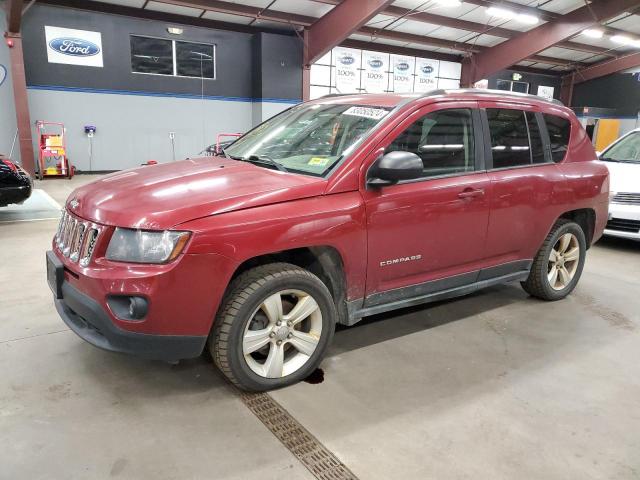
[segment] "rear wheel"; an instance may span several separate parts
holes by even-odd
[[[550,301],[562,299],[568,295],[577,285],[583,269],[586,253],[586,242],[584,232],[578,224],[562,218],[553,227],[535,258],[528,278],[522,285],[525,291],[535,297]]]
[[[209,343],[210,351],[217,366],[235,385],[246,390],[260,391],[283,387],[298,382],[312,373],[322,359],[333,335],[336,315],[335,308],[331,295],[324,283],[310,272],[291,264],[278,263],[257,267],[242,274],[233,282],[216,319]]]

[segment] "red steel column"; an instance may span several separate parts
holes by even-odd
[[[10,52],[11,70],[18,134],[21,162],[22,167],[28,172],[33,175],[35,171],[34,153],[32,139],[32,133],[27,93],[26,79],[24,65],[24,60],[21,35],[18,33],[11,33],[7,32],[5,35]]]
[[[562,78],[560,97],[561,102],[566,106],[570,107],[572,102],[573,90],[575,79],[575,72]]]

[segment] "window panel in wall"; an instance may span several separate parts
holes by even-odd
[[[168,75],[173,75],[173,46],[171,40],[153,38],[136,36],[130,36],[131,52],[131,61],[132,71],[136,73],[144,73]]]
[[[331,83],[331,67],[329,66],[313,64],[310,69],[310,84],[320,86],[329,86]]]
[[[213,45],[189,42],[175,41],[176,59],[176,75],[182,76],[213,79],[215,76],[215,50]]]
[[[525,112],[513,109],[490,109],[486,109],[488,119],[490,134],[494,168],[505,168],[526,165],[531,163],[531,156]]]

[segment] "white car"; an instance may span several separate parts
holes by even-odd
[[[607,165],[610,173],[610,192],[609,219],[604,234],[611,236],[640,240],[640,129],[637,129],[623,136],[608,147],[599,155],[599,159]]]

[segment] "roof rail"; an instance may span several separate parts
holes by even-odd
[[[512,97],[522,99],[526,99],[528,98],[551,103],[556,105],[563,106],[565,105],[559,100],[555,99],[550,100],[537,95],[493,89],[486,89],[465,88],[461,89],[436,89],[425,92],[420,97],[427,97],[431,96],[452,94],[459,93],[470,93],[480,95],[496,95]],[[368,95],[371,93],[362,92],[358,93],[333,93],[325,95],[319,98],[328,98],[355,95]]]
[[[545,101],[556,105],[563,106],[565,105],[559,100],[555,99],[550,100],[540,96],[524,93],[492,89],[486,89],[466,88],[464,89],[442,90],[442,89],[426,92],[424,96],[436,95],[459,92],[470,93],[481,95],[493,95],[508,96],[523,99],[528,98]]]

